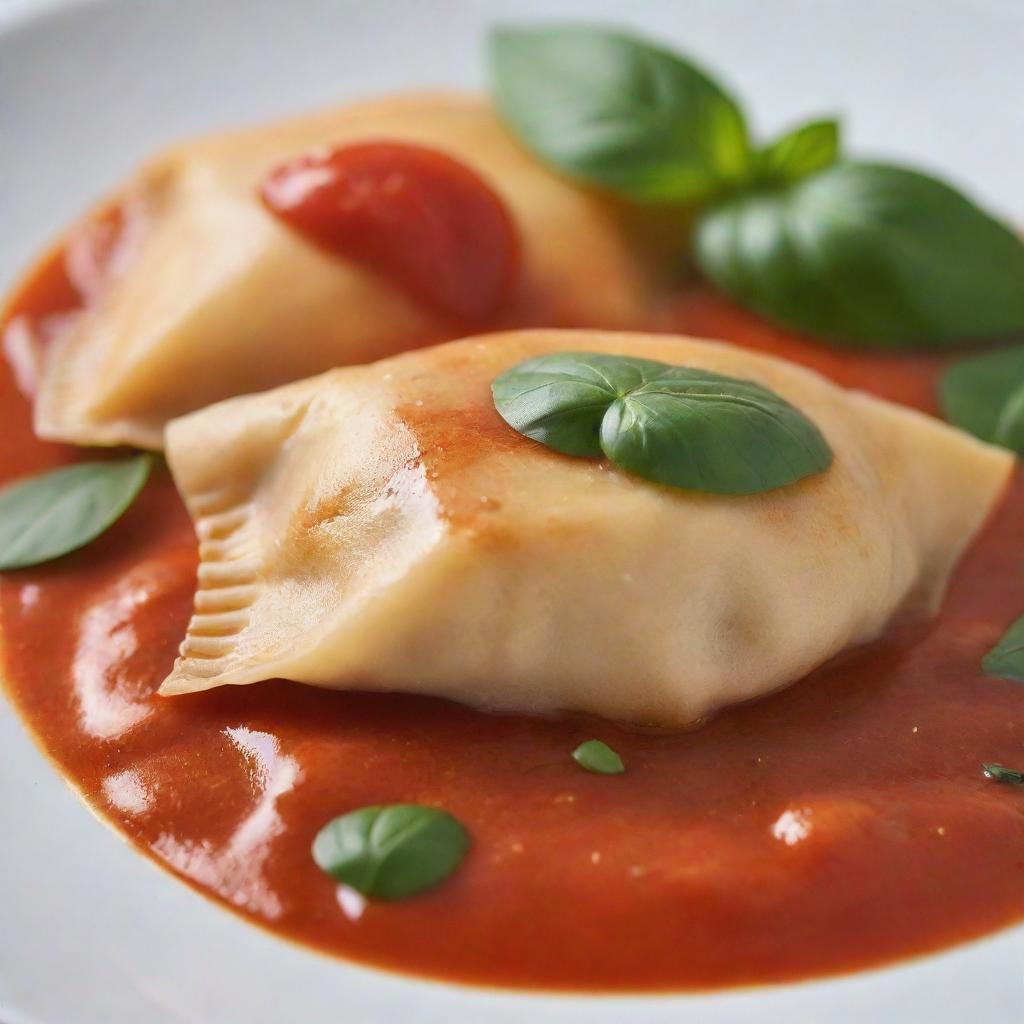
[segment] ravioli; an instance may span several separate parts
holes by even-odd
[[[160,690],[166,696],[278,677],[325,687],[425,693],[492,709],[539,713],[571,710],[661,726],[683,726],[731,703],[762,695],[794,681],[846,647],[875,638],[898,611],[934,612],[957,561],[999,497],[1014,461],[1010,455],[917,412],[837,387],[808,369],[726,344],[667,336],[585,331],[521,331],[455,342],[361,367],[345,368],[266,393],[225,402],[170,423],[167,433],[168,462],[196,523],[201,555],[196,610],[173,671]],[[519,435],[497,416],[489,389],[493,377],[528,357],[569,350],[637,356],[757,381],[789,400],[818,426],[835,452],[830,470],[785,488],[740,498],[693,493],[648,483],[598,460],[567,457]]]
[[[129,228],[108,278],[92,289],[86,310],[48,345],[35,410],[37,432],[42,437],[88,444],[129,444],[159,449],[166,420],[228,397],[272,387],[338,366],[361,363],[467,333],[376,272],[318,247],[284,225],[260,203],[259,189],[271,169],[321,148],[370,140],[427,146],[461,162],[495,192],[507,207],[522,246],[521,273],[493,328],[525,325],[635,327],[649,320],[655,283],[638,256],[637,234],[614,203],[547,170],[515,142],[486,103],[454,94],[392,98],[186,143],[149,162],[113,199]]]

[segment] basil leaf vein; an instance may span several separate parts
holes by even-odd
[[[1011,625],[996,646],[986,654],[982,662],[982,669],[986,674],[1000,677],[1024,684],[1024,615]]]
[[[591,457],[603,455],[620,468],[651,481],[683,489],[720,494],[752,494],[784,486],[829,468],[833,453],[818,429],[798,410],[766,387],[702,370],[629,357],[569,351],[533,358],[503,373],[492,384],[495,408],[516,431],[564,454]]]
[[[1024,242],[952,187],[918,172],[880,164],[843,162],[786,186],[740,194],[709,208],[696,223],[695,258],[706,276],[740,303],[777,322],[824,338],[881,347],[906,348],[1005,338],[1024,330]]]
[[[24,568],[52,560],[82,547],[107,530],[127,510],[144,486],[152,467],[152,457],[144,454],[126,459],[78,463],[15,483],[0,491],[0,571]]]
[[[958,361],[945,371],[939,385],[939,400],[944,414],[950,422],[984,440],[1002,445],[1024,456],[1024,346],[1015,346]]]
[[[492,35],[491,48],[495,98],[500,113],[522,141],[548,163],[569,174],[641,202],[693,202],[748,176],[753,160],[742,110],[723,88],[696,65],[664,49],[623,33],[582,26],[558,26],[545,28],[499,29]]]
[[[437,885],[451,875],[462,861],[470,845],[469,835],[457,818],[442,810],[417,804],[395,804],[364,807],[333,819],[320,830],[312,845],[312,858],[325,873],[372,899],[397,900],[409,897]]]
[[[601,741],[593,739],[581,743],[573,752],[572,756],[578,765],[588,771],[598,774],[621,774],[626,770],[621,757],[616,751]]]

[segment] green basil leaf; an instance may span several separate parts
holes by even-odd
[[[618,753],[601,741],[597,740],[589,740],[579,745],[573,752],[573,759],[583,768],[593,773],[610,775],[623,773],[625,769],[624,763]]]
[[[562,26],[536,29],[500,29],[493,34],[491,47],[495,98],[499,112],[524,143],[548,163],[571,175],[642,202],[687,202],[712,195],[728,183],[745,179],[753,161],[745,121],[737,104],[715,81],[693,64],[665,50],[623,33],[585,27]]]
[[[655,361],[601,355],[566,352],[530,359],[496,378],[491,387],[495,403],[503,418],[520,433],[565,454],[580,456],[601,456],[600,427],[610,405],[620,397],[663,371],[666,365]]]
[[[576,352],[565,352],[533,358],[501,374],[491,386],[497,411],[518,432],[566,454],[585,456],[605,455],[619,468],[652,481],[683,489],[722,494],[752,494],[787,485],[829,468],[833,452],[817,428],[793,406],[763,386],[698,369],[677,367],[649,360]]]
[[[82,547],[107,530],[128,508],[142,489],[150,472],[153,459],[148,454],[122,460],[79,463],[18,482],[0,491],[0,571],[24,568],[52,560]]]
[[[1024,456],[1024,346],[1016,346],[971,357],[955,363],[944,373],[939,386],[940,403],[945,416],[950,422],[984,440],[1002,445]]]
[[[468,833],[458,820],[445,811],[415,803],[365,807],[334,819],[321,829],[312,845],[312,856],[322,871],[370,898],[381,900],[403,899],[435,886],[452,874],[462,861],[470,845]]]
[[[763,180],[782,182],[792,181],[812,174],[834,164],[839,159],[840,145],[839,123],[832,118],[808,123],[789,132],[761,151],[757,157],[758,177]]]
[[[712,207],[696,223],[695,256],[704,274],[739,303],[775,321],[821,337],[879,347],[912,348],[1008,337],[1024,330],[1024,242],[954,189],[926,175],[897,167],[862,163],[841,163],[785,187],[739,195]]]
[[[774,489],[828,469],[833,455],[818,429],[794,407],[771,391],[753,382],[737,380],[700,370],[670,367],[612,404],[600,428],[602,449],[612,462],[642,477],[680,488],[722,494],[748,494]]]
[[[1013,769],[997,764],[983,764],[983,773],[985,777],[993,781],[1004,784],[1013,785],[1024,786],[1024,772]]]
[[[1024,616],[1011,625],[999,642],[983,659],[982,668],[986,674],[1024,683]]]

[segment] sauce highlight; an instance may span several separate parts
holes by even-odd
[[[1001,509],[956,574],[941,615],[932,622],[901,625],[877,643],[847,653],[784,692],[725,712],[693,732],[667,735],[632,731],[599,721],[487,715],[443,701],[417,697],[331,692],[278,681],[172,698],[157,697],[191,613],[197,555],[191,526],[166,471],[158,471],[136,505],[100,540],[60,561],[0,578],[0,619],[7,693],[38,741],[92,806],[140,849],[203,893],[276,933],[354,960],[453,980],[527,987],[603,990],[671,990],[787,980],[847,971],[948,946],[1024,919],[1024,795],[983,779],[981,761],[1024,765],[1024,686],[980,675],[980,659],[1024,608],[1024,477],[1019,473]],[[402,904],[368,903],[319,872],[310,855],[311,840],[328,819],[362,805],[413,801],[446,808],[469,828],[474,843],[460,870],[440,887]],[[939,360],[854,354],[819,347],[758,323],[705,291],[680,302],[677,329],[727,338],[814,365],[839,380],[930,410]],[[28,408],[5,365],[0,373],[0,477],[7,479],[69,461],[76,450],[35,440]],[[41,315],[67,306],[66,279],[52,264],[21,295],[8,317]],[[583,772],[570,753],[591,737],[612,745],[629,767],[614,779]]]

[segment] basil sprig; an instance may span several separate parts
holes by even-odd
[[[874,347],[915,348],[1009,338],[1024,332],[1024,241],[952,187],[932,177],[899,167],[848,160],[841,152],[836,121],[811,121],[760,149],[750,142],[741,108],[709,74],[680,57],[635,37],[586,26],[498,31],[492,49],[495,100],[500,113],[526,146],[555,168],[635,201],[696,206],[691,259],[707,278],[741,304],[776,322],[831,340]]]
[[[142,489],[150,472],[153,459],[148,455],[139,455],[128,459],[79,463],[18,482],[0,492],[0,571],[24,568],[52,560],[82,547],[107,530],[128,508]]]
[[[613,749],[601,741],[593,739],[581,743],[573,752],[572,757],[579,766],[592,773],[609,775],[622,773],[626,770],[621,756]]]
[[[397,900],[406,898],[435,886],[452,874],[462,861],[470,845],[469,835],[458,820],[443,810],[415,803],[365,807],[335,818],[321,829],[312,845],[312,856],[321,870],[368,897],[379,900]]]
[[[701,369],[676,366],[639,358],[566,351],[530,359],[501,374],[492,384],[495,406],[502,418],[520,433],[569,456],[604,456],[627,472],[661,484],[701,492],[736,495],[756,493],[782,487],[829,468],[833,452],[817,428],[801,412],[773,392],[753,382],[731,378]]]
[[[712,194],[750,173],[751,152],[743,113],[726,91],[695,65],[667,51],[618,32],[568,26],[533,29],[499,29],[492,37],[495,100],[501,114],[528,146],[549,163],[567,173],[639,201],[690,202]]]
[[[986,674],[1000,677],[1024,684],[1024,616],[1010,626],[997,645],[987,653],[982,662],[982,669]]]
[[[961,360],[945,371],[940,383],[939,398],[944,414],[950,422],[984,440],[1001,445],[1024,456],[1024,346],[1016,346]]]

